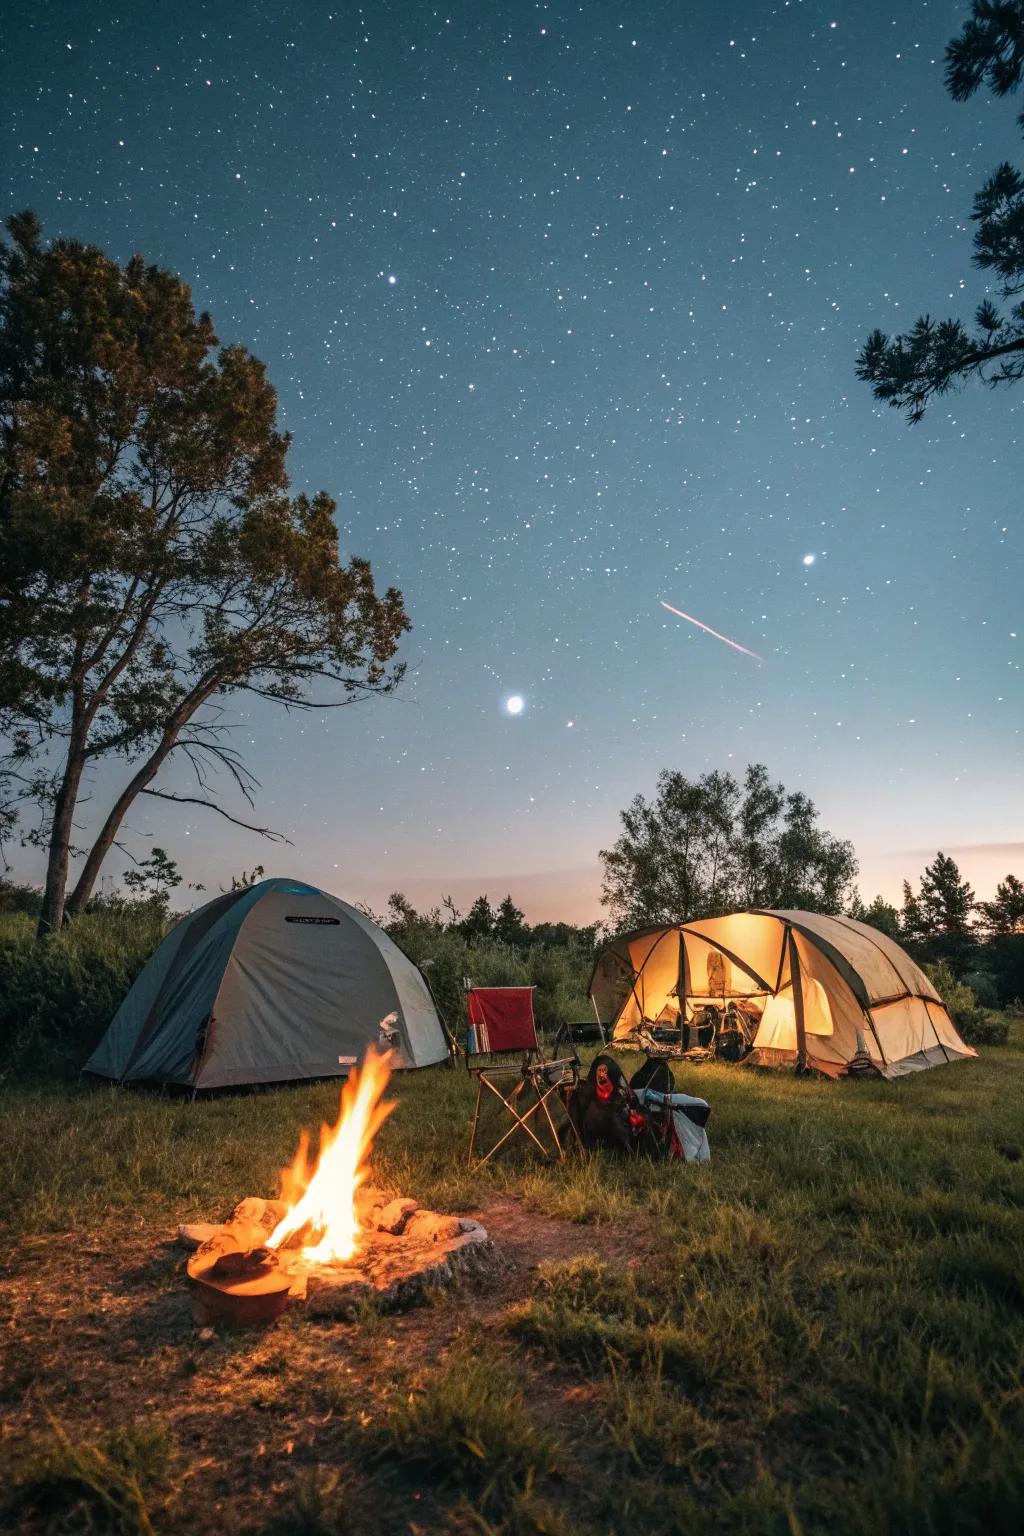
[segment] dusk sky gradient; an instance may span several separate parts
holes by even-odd
[[[182,274],[225,342],[241,342],[266,362],[292,434],[292,485],[337,496],[343,550],[370,558],[379,584],[401,587],[414,627],[402,649],[411,671],[398,697],[311,716],[240,703],[237,737],[262,783],[257,815],[295,844],[275,850],[210,813],[141,802],[129,819],[140,854],[155,840],[212,891],[254,861],[379,908],[396,887],[419,903],[509,890],[533,919],[599,916],[598,849],[616,838],[618,811],[666,766],[692,774],[757,762],[816,801],[828,829],[855,842],[863,897],[896,892],[941,846],[986,894],[1008,869],[1024,875],[1021,727],[1021,392],[973,386],[936,404],[912,430],[853,377],[857,348],[875,325],[892,333],[925,312],[969,318],[987,286],[971,262],[971,198],[999,161],[1024,157],[1013,99],[952,103],[943,86],[943,49],[966,17],[965,3],[489,3],[97,5],[9,5],[3,64],[5,212],[34,207],[46,233],[95,242],[122,261],[135,251]],[[667,602],[765,659],[754,660],[665,610]],[[98,777],[85,815],[106,810],[112,778]],[[186,791],[180,769],[159,782]]]

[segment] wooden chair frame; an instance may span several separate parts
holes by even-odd
[[[556,1093],[566,1107],[563,1090],[574,1091],[578,1078],[578,1057],[549,1062],[544,1060],[505,1065],[469,1066],[478,1083],[468,1155],[469,1166],[475,1170],[485,1163],[518,1132],[523,1132],[547,1160],[564,1160],[565,1152],[547,1101]],[[502,1103],[514,1122],[485,1154],[474,1162],[483,1093],[485,1087]],[[548,1148],[529,1122],[536,1116],[542,1116],[552,1139]],[[505,1076],[518,1079],[506,1097],[493,1079]],[[516,1102],[527,1089],[533,1090],[534,1102],[520,1112]],[[567,1115],[567,1122],[577,1134],[571,1117]]]

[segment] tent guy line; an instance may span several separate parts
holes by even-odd
[[[660,601],[661,606],[670,612],[688,622],[741,653],[759,661],[763,662],[764,658],[738,643],[719,633],[697,619],[687,614],[663,600]]]

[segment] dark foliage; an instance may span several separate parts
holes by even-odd
[[[604,865],[604,899],[614,921],[624,929],[652,923],[706,917],[745,907],[789,908],[839,913],[846,905],[857,866],[852,845],[819,827],[814,803],[802,792],[787,792],[782,784],[772,782],[764,765],[749,765],[742,786],[730,773],[712,772],[691,781],[678,771],[661,772],[652,802],[639,795],[621,815],[622,831],[616,843],[600,855]]]
[[[11,834],[17,809],[30,806],[39,820],[22,834],[48,852],[40,933],[54,932],[87,906],[103,862],[139,794],[204,806],[265,835],[277,836],[230,813],[217,799],[217,774],[251,804],[256,781],[225,734],[224,701],[240,691],[296,707],[338,705],[394,686],[402,670],[392,662],[407,621],[399,592],[377,594],[368,562],[340,557],[334,502],[326,493],[289,495],[286,465],[289,438],[277,429],[277,401],[262,364],[240,346],[219,346],[209,315],[195,315],[189,288],[178,277],[133,257],[123,267],[95,247],[64,239],[44,245],[38,221],[28,212],[7,220],[11,243],[0,247],[0,714],[7,755],[0,762],[0,833]],[[66,899],[77,803],[98,760],[122,760],[121,784]],[[169,791],[153,782],[170,758],[192,767],[195,792]]]
[[[1017,381],[1024,375],[1024,304],[1011,302],[1003,309],[986,297],[976,308],[973,327],[956,318],[936,321],[925,314],[905,333],[891,338],[878,329],[869,336],[856,363],[857,376],[871,385],[876,398],[906,411],[912,423],[921,419],[930,401],[976,375],[993,385]],[[984,82],[1000,97],[1018,89],[1024,68],[1024,0],[973,0],[970,18],[947,49],[946,85],[955,100],[967,100]],[[1002,301],[1014,301],[1024,288],[1024,178],[1011,164],[1003,162],[974,197],[974,264],[996,276]]]
[[[104,908],[87,914],[44,946],[34,942],[34,926],[29,917],[7,919],[0,933],[0,1080],[8,1074],[44,1078],[77,1072],[91,1053],[133,981],[167,930],[167,916],[161,905],[147,901]]]

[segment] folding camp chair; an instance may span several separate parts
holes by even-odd
[[[468,1028],[466,1062],[468,1070],[476,1076],[478,1084],[468,1155],[471,1167],[483,1166],[517,1131],[526,1135],[545,1158],[562,1159],[564,1151],[548,1100],[557,1095],[564,1107],[579,1081],[579,1061],[576,1055],[548,1061],[539,1045],[533,1011],[533,987],[470,987],[467,991]],[[484,1088],[494,1095],[511,1115],[513,1123],[483,1156],[474,1161]],[[533,1103],[519,1102],[526,1093],[533,1093]],[[551,1142],[550,1148],[542,1139],[546,1126]]]

